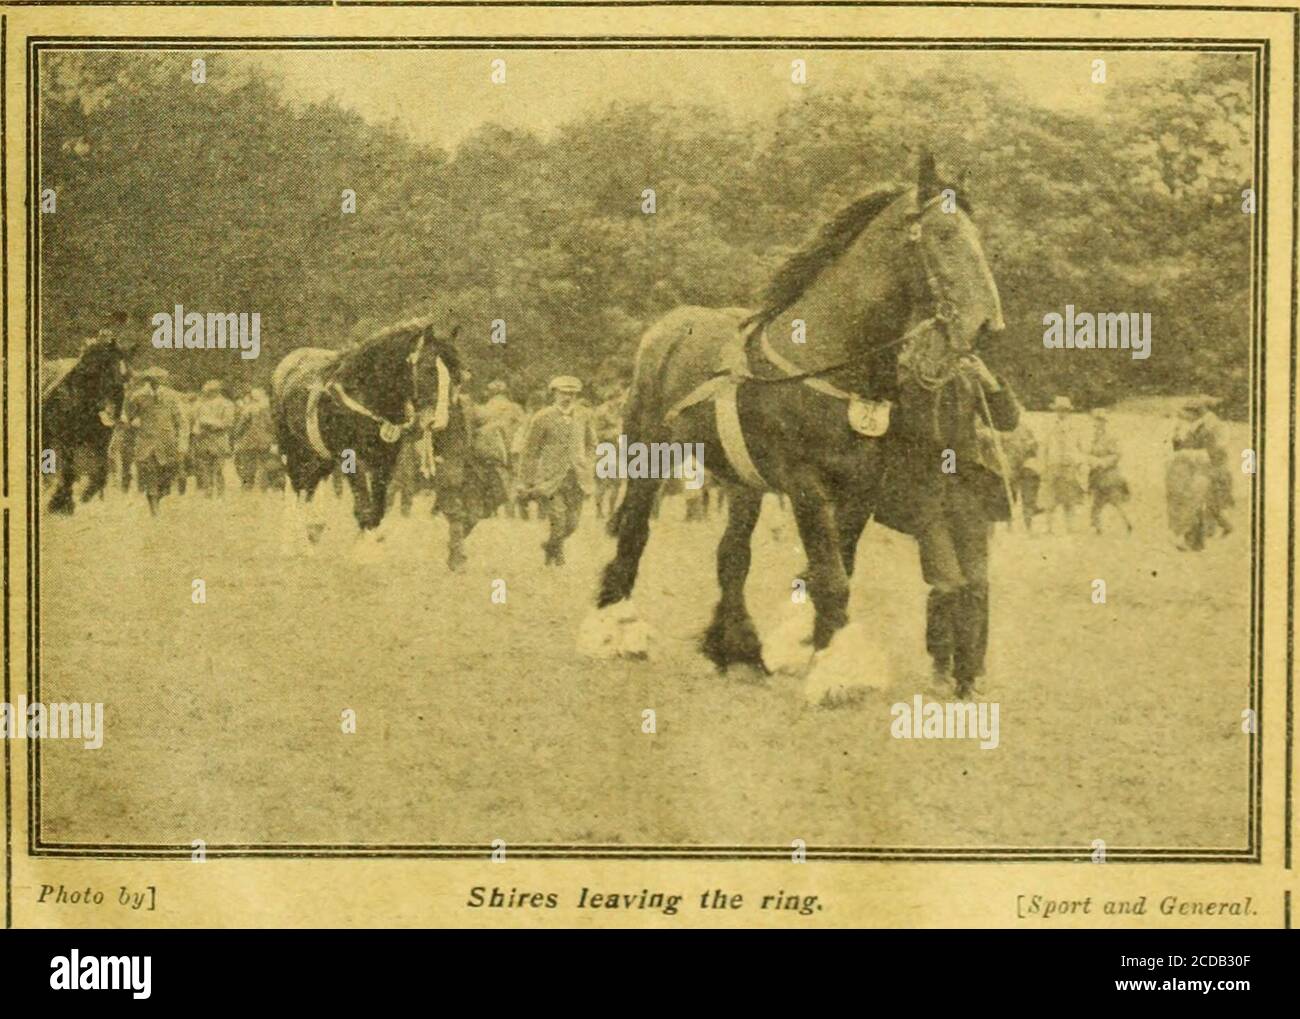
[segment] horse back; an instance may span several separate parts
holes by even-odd
[[[292,351],[281,360],[273,372],[272,381],[272,396],[275,407],[282,408],[297,396],[304,396],[311,387],[322,382],[341,357],[341,352],[322,348],[305,347]]]
[[[633,386],[633,399],[646,408],[653,402],[661,413],[713,376],[743,362],[743,339],[740,326],[752,313],[744,308],[711,308],[684,306],[670,312],[653,325],[642,337],[636,357]]]

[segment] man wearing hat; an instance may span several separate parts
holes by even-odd
[[[161,498],[169,490],[174,470],[187,453],[189,441],[186,414],[179,398],[173,390],[160,385],[169,375],[164,369],[153,367],[137,373],[136,377],[146,384],[131,395],[126,413],[132,432],[138,487],[146,496],[151,514],[157,516]]]
[[[1210,485],[1205,508],[1210,519],[1222,532],[1225,539],[1234,529],[1226,514],[1226,510],[1234,505],[1233,474],[1228,451],[1223,438],[1222,423],[1212,409],[1217,401],[1212,398],[1201,398],[1187,403],[1183,408],[1183,415],[1187,423],[1176,432],[1173,441],[1174,450],[1204,450],[1208,458]]]
[[[550,528],[549,538],[543,545],[546,565],[564,565],[563,543],[577,528],[583,500],[592,491],[595,438],[589,412],[577,405],[577,395],[582,389],[581,381],[571,376],[558,376],[551,381],[549,388],[555,401],[536,413],[528,425],[521,456],[521,491],[528,496],[535,496],[543,503]]]
[[[234,425],[236,413],[234,403],[224,394],[222,383],[214,379],[205,382],[193,412],[192,447],[199,488],[209,498],[216,494],[224,494],[224,464],[231,454],[230,433]]]
[[[509,397],[506,382],[494,379],[487,387],[489,398],[476,412],[476,447],[489,458],[500,477],[505,496],[504,501],[508,517],[514,517],[516,508],[512,480],[513,475],[518,471],[517,457],[512,454],[511,446],[516,434],[526,422],[526,414],[523,408]]]
[[[1108,416],[1105,410],[1098,408],[1092,411],[1094,426],[1094,436],[1089,451],[1089,489],[1092,499],[1090,518],[1093,529],[1098,534],[1102,534],[1102,513],[1107,506],[1112,506],[1125,524],[1128,533],[1132,533],[1133,528],[1124,507],[1130,496],[1129,486],[1119,468],[1120,448],[1115,438],[1109,434],[1107,428]]]
[[[1072,430],[1072,403],[1068,397],[1059,395],[1054,399],[1051,408],[1056,414],[1041,448],[1041,469],[1040,503],[1047,519],[1047,532],[1052,533],[1057,508],[1062,508],[1067,533],[1072,532],[1074,509],[1085,497],[1081,474],[1087,462],[1087,455]]]

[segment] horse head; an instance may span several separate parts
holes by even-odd
[[[459,402],[457,398],[465,373],[455,342],[461,328],[457,324],[446,337],[439,336],[432,325],[427,325],[413,340],[407,358],[411,366],[412,388],[412,403],[418,418],[418,428],[422,431],[441,431],[446,429],[453,416],[459,412]]]
[[[940,332],[949,352],[965,353],[973,349],[979,336],[1005,329],[999,292],[985,257],[978,230],[971,218],[972,208],[963,186],[942,180],[937,173],[933,156],[927,152],[920,157],[916,190],[911,195],[911,211],[906,216],[908,241],[912,254],[908,288],[914,329],[919,325]]]
[[[816,374],[842,369],[886,376],[902,347],[944,360],[970,350],[982,333],[1004,328],[999,295],[987,263],[966,194],[938,176],[932,155],[922,155],[916,187],[880,187],[842,208],[778,269],[765,291],[763,309],[746,321],[761,324],[769,358],[788,371]]]
[[[76,379],[76,387],[83,397],[101,415],[101,421],[108,415],[107,424],[112,424],[121,413],[130,361],[137,347],[131,343],[119,344],[114,337],[102,335],[84,342],[74,371]]]

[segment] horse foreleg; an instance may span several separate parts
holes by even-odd
[[[353,513],[359,529],[363,531],[367,530],[367,522],[371,515],[371,501],[365,469],[358,463],[355,471],[346,473],[346,478],[353,495]]]
[[[794,513],[801,540],[808,558],[809,571],[808,588],[816,610],[816,618],[813,631],[813,649],[817,651],[827,647],[835,633],[847,624],[848,578],[841,556],[839,535],[831,503],[813,493],[794,500]]]
[[[812,664],[805,685],[805,697],[811,704],[833,704],[855,698],[869,688],[881,688],[888,684],[888,664],[882,648],[858,625],[848,626],[849,575],[858,537],[866,521],[859,508],[844,508],[844,519],[839,519],[835,505],[812,494],[794,499],[794,515],[809,562],[809,590],[815,609]],[[852,537],[844,535],[843,528],[854,532]]]
[[[646,479],[628,482],[623,501],[614,510],[609,523],[610,530],[617,538],[617,550],[615,556],[604,569],[596,603],[597,608],[603,608],[629,598],[635,585],[639,562],[649,536],[649,520],[656,504],[660,487],[657,480]]]
[[[840,501],[836,506],[834,512],[839,538],[840,559],[846,576],[851,578],[854,571],[856,552],[861,536],[873,511],[872,502],[867,498],[853,498]]]
[[[387,495],[388,491],[388,477],[385,471],[380,469],[372,472],[369,480],[371,497],[370,510],[365,527],[372,530],[379,527],[385,516],[388,503]]]
[[[761,510],[763,493],[744,488],[733,495],[726,528],[717,550],[716,565],[721,597],[715,609],[714,616],[701,641],[701,652],[723,671],[732,663],[752,664],[765,671],[761,643],[745,602],[744,587],[752,560],[751,538]]]
[[[89,459],[88,484],[81,496],[81,502],[86,503],[98,495],[102,496],[109,479],[109,462],[106,451],[98,450],[88,450],[87,455]]]

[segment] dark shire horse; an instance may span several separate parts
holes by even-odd
[[[281,360],[273,375],[273,406],[280,451],[287,467],[289,525],[297,538],[303,533],[295,518],[304,507],[309,515],[305,531],[308,551],[319,539],[324,526],[313,499],[318,484],[339,466],[347,476],[354,496],[354,514],[360,530],[356,554],[363,559],[373,555],[378,537],[374,532],[385,516],[388,484],[404,437],[411,435],[436,444],[440,456],[463,456],[466,428],[456,392],[462,376],[461,363],[453,342],[457,330],[448,338],[439,338],[427,319],[397,324],[347,351],[300,347]]]
[[[57,473],[57,486],[48,506],[51,512],[71,515],[74,510],[73,488],[81,469],[90,480],[80,499],[84,504],[104,489],[108,478],[108,445],[122,410],[129,360],[134,349],[128,345],[118,345],[115,339],[104,334],[85,342],[77,358],[45,362],[41,387],[41,471]],[[52,454],[53,464],[46,460]]]
[[[744,586],[751,560],[750,542],[765,491],[788,496],[808,560],[807,589],[816,610],[810,636],[796,650],[800,670],[811,660],[804,691],[812,703],[841,699],[857,688],[883,684],[884,656],[858,626],[848,627],[849,582],[859,538],[882,493],[901,487],[895,481],[879,483],[887,457],[888,417],[905,385],[931,392],[983,333],[1004,329],[999,296],[966,204],[953,187],[938,178],[932,156],[922,155],[917,186],[878,189],[846,207],[779,270],[768,287],[762,310],[679,307],[654,324],[641,339],[624,427],[629,442],[704,443],[707,470],[730,489],[729,518],[716,555],[721,598],[702,640],[702,650],[720,669],[741,662],[772,672],[776,656],[763,647],[745,603]],[[579,647],[588,654],[619,655],[648,648],[648,633],[629,604],[659,482],[630,479],[610,525],[618,550],[603,572],[595,608],[580,634]],[[807,629],[807,606],[791,605],[796,613],[781,629]]]

